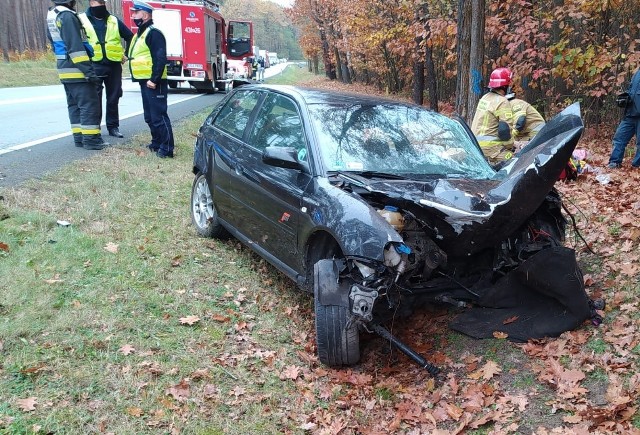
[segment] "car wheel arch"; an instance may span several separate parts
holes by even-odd
[[[305,283],[303,290],[313,294],[313,283],[314,265],[319,261],[324,259],[343,258],[344,256],[342,247],[334,236],[327,231],[323,230],[317,230],[309,236],[305,244],[304,253]]]

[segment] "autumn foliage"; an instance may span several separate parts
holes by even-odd
[[[516,0],[507,2],[486,2],[486,20],[484,46],[484,79],[495,66],[508,66],[516,72],[516,92],[539,107],[548,116],[569,101],[581,100],[586,111],[586,118],[600,120],[602,107],[613,107],[613,96],[624,87],[640,61],[640,53],[636,48],[639,42],[637,25],[639,14],[636,2],[593,0],[549,0],[537,1]],[[296,0],[290,13],[302,34],[300,42],[307,57],[324,61],[327,77],[347,82],[357,81],[375,85],[391,93],[408,92],[416,78],[411,70],[414,61],[425,57],[425,49],[430,48],[432,52],[439,100],[454,100],[456,72],[456,43],[458,2],[430,0],[426,2],[414,0],[399,1],[367,0]],[[415,38],[423,39],[416,50]]]

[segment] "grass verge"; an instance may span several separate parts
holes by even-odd
[[[10,62],[0,62],[0,88],[14,87],[37,86],[60,84],[56,67],[56,61],[52,52],[44,53],[33,53],[28,56],[12,56]]]
[[[277,376],[299,347],[296,333],[280,310],[272,309],[276,298],[294,307],[306,303],[288,282],[235,242],[207,241],[196,237],[190,224],[189,207],[193,135],[207,114],[202,112],[176,128],[177,158],[163,161],[139,149],[135,138],[132,145],[109,150],[87,163],[70,166],[44,180],[3,192],[0,228],[0,294],[0,432],[26,433],[38,428],[46,433],[87,433],[91,432],[136,433],[163,431],[259,433],[281,432],[290,425],[284,420],[264,410],[286,409],[294,388]],[[200,320],[191,325],[181,323],[180,319],[196,315]],[[59,226],[56,221],[69,221],[69,226]]]

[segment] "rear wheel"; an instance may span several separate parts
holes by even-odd
[[[212,195],[206,178],[204,174],[198,173],[195,178],[192,186],[191,199],[191,214],[192,222],[195,227],[197,232],[202,236],[211,238],[212,237],[220,238],[226,236],[226,231],[219,222]]]
[[[169,88],[174,89],[176,89],[178,86],[178,81],[173,80],[169,80],[168,83]]]
[[[335,367],[352,365],[357,363],[360,359],[359,333],[357,324],[347,325],[351,314],[348,307],[337,305],[323,305],[319,299],[319,293],[324,292],[332,292],[337,291],[338,283],[338,277],[333,270],[333,260],[320,260],[314,266],[314,303],[318,359],[324,364]]]

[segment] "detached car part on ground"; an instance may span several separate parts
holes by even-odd
[[[445,303],[458,307],[475,306],[456,319],[451,327],[474,336],[489,336],[498,328],[516,340],[556,335],[578,326],[595,312],[585,293],[581,273],[572,250],[562,247],[566,225],[560,197],[553,187],[581,136],[583,127],[577,103],[556,116],[527,147],[497,171],[488,164],[466,124],[413,105],[381,99],[280,86],[246,86],[235,90],[215,108],[200,129],[195,146],[191,207],[193,224],[202,236],[225,237],[229,232],[295,281],[303,289],[314,293],[318,357],[329,366],[353,365],[360,360],[359,333],[364,330],[379,333],[432,374],[438,370],[387,331],[383,325],[394,316],[407,316],[418,301]],[[519,312],[523,320],[503,326],[502,319]]]

